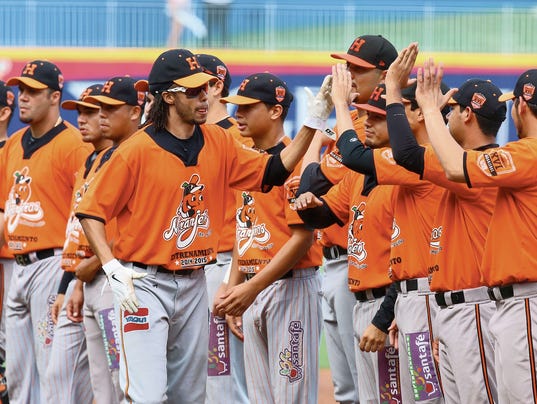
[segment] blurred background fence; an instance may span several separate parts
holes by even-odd
[[[396,1],[376,0],[368,1],[270,0],[257,2],[244,0],[231,1],[227,8],[209,10],[203,0],[192,0],[190,10],[183,16],[186,27],[181,35],[180,46],[190,48],[217,48],[320,51],[341,49],[356,36],[363,33],[381,33],[400,48],[412,41],[419,41],[421,50],[441,52],[537,53],[537,2],[525,0],[511,1],[465,1],[461,0],[441,1]],[[118,0],[69,1],[33,0],[1,0],[0,47],[166,47],[171,21],[165,0],[140,1]],[[196,27],[198,19],[206,26],[208,34],[202,37]]]

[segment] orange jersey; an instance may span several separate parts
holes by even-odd
[[[341,163],[341,157],[336,146],[336,142],[332,142],[326,149],[320,163],[323,174],[334,184],[339,183],[346,174],[350,170]],[[344,227],[335,224],[320,231],[320,236],[319,243],[323,246],[328,246],[338,245],[344,248],[347,244],[347,238],[344,229],[347,223],[346,218]],[[351,110],[351,117],[353,121],[353,125],[358,137],[361,141],[365,141],[365,129],[364,125],[367,115],[359,116],[357,110]],[[333,129],[338,134],[337,126]]]
[[[439,206],[431,236],[430,251],[431,251],[429,271],[431,279],[431,291],[443,291],[475,288],[484,285],[481,272],[481,266],[487,234],[497,195],[497,188],[469,188],[466,184],[454,182],[447,179],[444,171],[437,157],[432,148],[427,148],[424,157],[424,164],[423,179],[438,185],[445,189],[440,200]]]
[[[537,159],[537,138],[524,138],[501,147],[484,151],[466,151],[464,157],[466,180],[469,187],[499,187],[495,207],[489,228],[482,265],[483,277],[486,285],[493,286],[523,282],[537,282],[537,256],[534,251],[537,244],[537,181],[535,181],[535,163]]]
[[[394,215],[393,228],[394,236],[391,249],[389,274],[392,280],[401,280],[426,277],[428,274],[431,233],[439,202],[444,190],[440,187],[429,182],[420,180],[418,174],[411,172],[396,164],[390,148],[374,149],[374,159],[377,179],[379,184],[385,184],[398,185],[394,191],[393,211]]]
[[[196,126],[190,142],[203,142],[199,154],[188,154],[186,163],[180,156],[184,143],[166,131],[158,132],[150,125],[136,133],[120,145],[107,163],[98,172],[76,212],[78,217],[88,217],[107,222],[117,216],[118,235],[113,247],[114,256],[118,259],[150,265],[160,265],[172,270],[198,268],[216,259],[219,233],[224,223],[224,210],[222,204],[222,197],[229,187],[260,190],[268,161],[270,157],[240,145],[221,128],[215,125]]]
[[[348,220],[347,239],[348,261],[348,280],[350,291],[355,292],[385,286],[391,283],[388,273],[388,265],[390,257],[393,216],[392,199],[393,186],[375,186],[369,191],[364,189],[364,180],[372,178],[349,170],[340,183],[332,188],[323,198],[332,211],[341,221]]]
[[[5,243],[0,249],[0,258],[4,258],[9,259],[13,258],[13,254],[10,251],[7,245],[7,243]],[[6,141],[1,141],[0,144],[0,155],[3,151],[3,147],[5,146]]]
[[[236,221],[236,236],[238,252],[238,257],[237,261],[239,270],[248,273],[257,273],[267,266],[282,247],[291,237],[291,225],[304,225],[296,211],[291,209],[300,181],[300,162],[285,184],[280,187],[274,187],[269,193],[251,192],[243,192],[237,200]],[[302,256],[292,269],[301,269],[320,265],[322,261],[320,248],[314,245]],[[281,149],[291,141],[286,136],[272,151]]]
[[[235,220],[236,202],[237,195],[240,195],[240,191],[229,188],[223,196],[224,201],[224,205],[226,209],[224,221],[224,226],[221,230],[220,235],[220,239],[218,247],[218,252],[232,251],[235,240],[235,230],[236,222]],[[253,141],[249,138],[241,136],[236,124],[236,120],[230,117],[222,121],[217,123],[217,125],[222,127],[239,142],[249,147],[253,147]]]
[[[65,236],[65,242],[63,248],[61,264],[62,269],[69,272],[74,272],[81,261],[94,255],[89,243],[85,235],[79,220],[75,215],[75,211],[91,183],[102,158],[106,151],[112,150],[110,148],[101,151],[97,154],[95,151],[88,157],[84,166],[80,168],[76,176],[74,190],[72,198],[72,210],[66,227]],[[113,220],[106,225],[107,239],[112,241],[117,231],[116,221]]]
[[[83,143],[79,131],[67,122],[63,121],[39,139],[33,139],[29,128],[24,128],[17,132],[7,141],[0,159],[1,178],[0,197],[5,202],[4,213],[4,233],[7,245],[13,254],[22,254],[44,249],[61,247],[65,240],[65,228],[69,215],[71,198],[73,191],[76,173],[80,168],[91,149],[89,145]]]

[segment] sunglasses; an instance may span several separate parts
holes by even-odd
[[[199,96],[202,91],[207,92],[208,90],[208,83],[198,87],[192,88],[188,88],[180,86],[178,87],[171,88],[165,91],[166,92],[174,93],[181,92],[185,94],[187,98],[195,98]]]

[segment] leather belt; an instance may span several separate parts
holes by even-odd
[[[46,249],[32,252],[25,254],[14,254],[14,259],[16,263],[20,266],[27,266],[37,261],[52,257],[58,252],[58,255],[61,254],[61,249],[49,248],[51,249]]]
[[[357,301],[363,302],[365,301],[372,300],[383,297],[386,295],[386,287],[378,287],[380,288],[375,288],[369,289],[362,291],[354,292]]]
[[[395,286],[397,291],[404,294],[409,292],[416,291],[426,293],[430,293],[429,284],[427,278],[415,278],[411,279],[397,281],[395,282]]]
[[[462,291],[459,291],[455,292],[444,292],[436,293],[435,295],[435,299],[437,303],[440,307],[449,307],[447,306],[463,303],[465,303],[465,299],[464,292]],[[446,301],[446,295],[447,293],[451,300],[451,303]]]
[[[279,278],[278,280],[286,279],[294,277],[293,276],[293,270],[290,270]],[[246,273],[245,276],[246,280],[249,280],[253,278],[256,274],[257,273]]]
[[[514,297],[514,290],[512,285],[505,285],[507,286],[503,286],[493,287],[488,289],[488,294],[491,300],[497,301]]]
[[[489,297],[488,289],[485,287],[478,287],[476,288],[466,289],[458,291],[453,291],[439,292],[435,293],[435,299],[438,305],[443,308],[454,305],[464,303],[469,303],[490,302]]]
[[[171,270],[162,266],[158,265],[160,266],[156,266],[156,272],[180,276],[189,276],[196,270],[192,269],[182,270]],[[133,262],[132,265],[138,268],[143,269],[147,269],[154,266],[145,264],[138,262]]]
[[[347,249],[342,247],[338,245],[332,245],[334,246],[326,247],[326,246],[322,248],[323,256],[327,259],[337,259],[342,255],[346,255],[347,253]]]

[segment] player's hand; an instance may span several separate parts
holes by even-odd
[[[409,79],[410,74],[416,60],[418,53],[418,44],[414,42],[400,52],[397,58],[390,66],[386,75],[385,82],[387,91],[397,91],[400,98],[400,91],[401,89],[411,85],[417,80],[415,79]]]
[[[442,94],[441,88],[441,84],[443,77],[443,68],[442,64],[435,66],[433,59],[431,58],[425,61],[423,67],[418,68],[417,77],[416,100],[421,109],[424,114],[430,112],[441,110],[447,103],[450,98],[459,90],[455,88],[451,89],[445,94]]]
[[[83,284],[81,280],[77,280],[74,288],[67,302],[66,307],[67,318],[73,322],[77,323],[81,323],[83,320],[83,307],[84,301]]]
[[[223,296],[226,295],[227,289],[227,283],[222,282],[218,288],[216,292],[214,297],[212,309],[213,315],[223,318],[225,317],[225,312],[221,311],[217,311],[217,307],[222,303],[224,299]]]
[[[258,294],[254,288],[248,282],[244,282],[228,289],[223,296],[223,300],[216,308],[217,313],[223,312],[227,315],[236,316],[241,316],[254,301]]]
[[[330,94],[331,88],[332,77],[328,74],[324,79],[319,91],[315,97],[309,88],[305,86],[305,90],[307,97],[307,101],[308,115],[304,123],[305,126],[323,131],[326,127],[326,122],[334,107]]]
[[[51,315],[52,320],[54,324],[57,324],[58,318],[64,302],[65,296],[64,294],[57,294],[57,296],[53,304],[50,309]]]
[[[228,325],[229,328],[234,335],[242,341],[244,341],[244,336],[242,328],[242,317],[240,316],[236,316],[226,315],[226,321]]]
[[[349,72],[344,64],[338,63],[332,67],[332,83],[331,94],[334,104],[338,104],[343,103],[348,107],[357,96],[357,93],[352,93],[352,80],[351,73]]]
[[[389,341],[390,345],[394,347],[396,349],[398,349],[398,329],[395,318],[392,322],[392,323],[388,329]]]
[[[123,266],[117,259],[113,259],[102,266],[107,276],[109,284],[114,294],[114,299],[121,309],[129,312],[130,313],[135,313],[138,309],[139,303],[134,291],[133,280],[142,278],[147,275],[144,273],[139,273],[130,268]]]
[[[101,268],[100,263],[97,267],[92,260],[86,258],[81,260],[75,269],[75,274],[78,279],[84,282],[91,282],[95,277],[95,276],[100,269]]]
[[[382,349],[386,344],[387,334],[382,331],[372,324],[370,324],[366,329],[363,334],[360,340],[359,346],[361,351],[368,352],[376,352]]]
[[[295,200],[293,205],[291,205],[291,209],[298,211],[299,210],[304,210],[321,206],[323,205],[323,202],[312,193],[308,191],[298,196]]]
[[[439,364],[439,338],[435,338],[432,343],[432,349],[433,357],[436,363]]]

